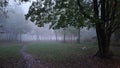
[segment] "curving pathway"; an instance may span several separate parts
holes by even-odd
[[[49,68],[47,67],[43,64],[39,61],[41,60],[36,60],[33,56],[25,51],[26,46],[24,45],[21,49],[20,51],[23,56],[24,62],[24,68]]]

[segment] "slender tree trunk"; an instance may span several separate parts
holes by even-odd
[[[71,37],[71,44],[73,42],[72,33],[70,39]]]
[[[39,35],[40,34],[36,33],[36,41],[40,40],[39,39]]]
[[[18,36],[19,35],[15,34],[15,41],[18,41]]]
[[[80,27],[78,30],[78,36],[77,43],[80,43]]]
[[[57,41],[58,41],[57,31],[55,31],[56,42]]]
[[[65,32],[64,35],[64,42],[66,42],[65,37]]]
[[[63,41],[65,44],[66,40],[66,38],[65,40],[66,36],[65,30],[66,30],[64,27],[63,31],[64,29],[64,37]]]
[[[19,37],[19,41],[22,42],[22,36],[20,32]]]

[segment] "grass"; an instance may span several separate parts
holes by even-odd
[[[21,59],[22,61],[22,56],[20,52],[21,46],[17,43],[5,42],[7,43],[2,42],[1,44],[0,42],[0,68],[22,68],[21,65],[22,67]]]
[[[97,46],[96,48],[95,44],[90,43],[86,43],[82,44],[84,43],[78,44],[72,44],[58,43],[39,43],[41,44],[37,44],[29,45],[26,49],[26,51],[36,56],[41,57],[39,58],[47,62],[63,63],[66,62],[76,62],[81,56],[82,55],[94,54],[95,53],[97,49],[96,50]]]
[[[13,44],[9,44],[11,45],[8,44],[6,45],[0,45],[0,59],[8,60],[10,58],[14,58],[19,59],[21,56],[20,51],[19,53],[21,46]]]
[[[25,45],[30,45],[26,47],[26,51],[34,56],[38,56],[36,57],[40,58],[41,61],[46,61],[44,62],[52,63],[53,67],[54,65],[58,66],[53,68],[71,68],[71,64],[72,66],[74,63],[75,67],[72,68],[79,68],[80,66],[79,62],[83,60],[81,60],[82,55],[83,57],[87,55],[91,55],[91,56],[95,54],[97,50],[97,46],[95,42],[95,44],[93,43],[85,43],[77,44],[71,43],[73,44],[67,43],[63,43],[47,42],[49,43],[45,42],[40,42],[42,43],[37,43],[27,44]],[[12,44],[0,44],[0,64],[6,63],[3,65],[9,64],[5,62],[9,62],[6,60],[12,59],[10,58],[14,59],[12,61],[18,60],[22,57],[20,53],[20,50],[22,46],[18,45],[20,44],[10,43]],[[118,56],[120,56],[120,46],[111,46],[111,48],[114,54]],[[60,67],[63,65],[65,67]]]

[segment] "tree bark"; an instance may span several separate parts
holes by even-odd
[[[98,47],[99,49],[97,53],[96,52],[96,56],[98,56],[102,58],[108,58],[112,56],[112,53],[110,51],[110,43],[111,33],[106,33],[103,29],[98,26],[97,25],[96,30],[98,42]]]
[[[78,30],[78,36],[77,43],[80,43],[80,27]]]
[[[57,31],[55,31],[56,42],[57,41],[58,41]]]
[[[63,41],[65,44],[66,40],[66,38],[65,40],[66,36],[65,30],[66,30],[64,27],[63,31],[64,29],[64,37]]]
[[[106,17],[105,14],[106,16],[106,12],[105,8],[106,10],[105,4],[105,0],[100,0],[101,4],[100,2],[101,6],[101,15],[100,13],[101,19],[99,20],[102,20],[98,23],[96,23],[96,30],[98,42],[98,47],[99,49],[97,53],[96,52],[96,56],[98,56],[102,58],[109,58],[111,56],[110,49],[109,50],[110,46],[110,42],[111,34],[111,30],[110,28],[107,32],[106,29],[105,23],[107,23],[106,19],[105,21]],[[99,12],[100,12],[98,8],[99,7],[98,4],[98,0],[94,0],[93,5],[94,3],[94,7],[95,17],[99,17]]]

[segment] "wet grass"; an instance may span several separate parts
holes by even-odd
[[[34,55],[39,57],[43,60],[47,62],[56,62],[54,63],[58,62],[56,63],[72,62],[78,61],[78,60],[81,56],[82,54],[82,56],[85,55],[92,55],[96,52],[97,48],[97,47],[96,45],[92,43],[88,43],[74,44],[60,43],[41,43],[39,44],[33,44],[29,46],[27,46],[26,51]]]
[[[27,46],[26,50],[27,52],[32,54],[34,56],[38,56],[36,57],[40,58],[40,60],[46,63],[47,63],[47,65],[51,68],[89,68],[89,65],[92,68],[91,66],[92,65],[92,66],[96,66],[95,65],[94,63],[93,65],[92,64],[91,62],[96,63],[100,61],[90,59],[87,57],[92,56],[97,52],[98,48],[96,43],[87,43],[75,44],[71,43],[73,44],[68,43],[70,44],[66,43],[49,43],[43,42],[45,43],[40,43],[34,44]],[[113,52],[116,56],[120,56],[120,46],[111,46],[111,48]],[[98,63],[97,65],[99,65]],[[95,68],[97,67],[93,67]],[[101,65],[101,62],[100,63]],[[104,63],[103,64],[104,66]],[[84,67],[81,67],[82,66]]]
[[[5,59],[10,57],[14,57],[19,58],[21,57],[21,55],[19,51],[21,47],[22,46],[15,45],[12,45],[8,46],[0,46],[0,57],[4,58]]]
[[[34,56],[38,56],[36,57],[40,58],[40,60],[45,62],[50,63],[54,66],[56,65],[56,67],[54,68],[71,68],[72,64],[73,66],[74,64],[75,68],[79,68],[80,66],[80,64],[79,64],[82,59],[80,58],[85,56],[89,55],[88,56],[92,55],[91,56],[95,54],[97,50],[97,44],[95,43],[82,43],[78,44],[70,43],[63,43],[47,42],[39,42],[41,43],[36,43],[28,44],[24,43],[24,45],[30,45],[26,47],[26,51]],[[20,50],[22,46],[20,46],[21,44],[20,45],[15,43],[10,43],[12,44],[0,44],[0,64],[4,64],[2,65],[6,66],[6,63],[9,68],[9,65],[13,65],[8,63],[10,62],[7,60],[13,61],[9,63],[13,63],[17,61],[15,60],[19,60],[22,57],[20,53]],[[118,56],[120,56],[120,46],[111,46],[111,48],[114,54]],[[21,64],[18,65],[21,66]],[[63,65],[64,67],[61,66]],[[17,63],[19,63],[18,61]],[[52,66],[51,68],[53,68]],[[85,62],[86,64],[86,61]]]
[[[4,63],[3,62],[5,63],[10,60],[13,60],[14,62],[14,58],[16,60],[21,58],[22,57],[20,53],[21,46],[16,44],[6,44],[8,45],[4,44],[1,44],[0,47],[0,63]]]
[[[22,46],[17,43],[0,43],[0,68],[23,68],[22,65],[22,56],[20,52],[20,50]]]

